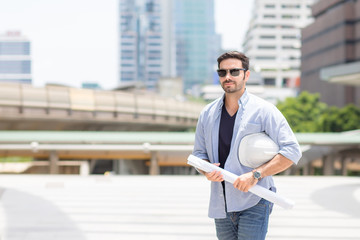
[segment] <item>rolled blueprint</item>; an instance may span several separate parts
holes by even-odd
[[[224,180],[229,182],[233,184],[235,180],[236,180],[238,176],[228,171],[216,166],[193,155],[189,155],[187,163],[192,166],[206,172],[219,171],[222,173]],[[292,200],[282,197],[274,192],[271,191],[261,186],[257,185],[256,185],[249,189],[250,190],[248,191],[252,193],[273,203],[277,204],[283,208],[285,209],[289,209],[293,208],[294,204]]]

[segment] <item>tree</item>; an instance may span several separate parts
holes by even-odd
[[[307,91],[303,91],[298,97],[294,98],[286,98],[285,101],[281,102],[277,104],[278,109],[282,112],[292,128],[294,132],[314,132],[319,131],[320,127],[319,121],[320,117],[324,112],[327,108],[327,104],[320,102],[320,94],[311,94]]]
[[[321,131],[328,132],[336,132],[347,131],[356,129],[360,129],[360,109],[353,104],[349,104],[341,109],[333,106],[327,109],[321,117],[320,121]]]
[[[288,98],[284,101],[277,104],[278,109],[282,112],[294,132],[339,132],[360,129],[360,109],[353,104],[349,104],[342,108],[340,108],[333,106],[328,107],[325,103],[320,102],[320,94],[311,94],[304,90],[298,97],[292,98]]]
[[[339,114],[340,110],[339,108],[335,106],[332,106],[327,109],[326,109],[322,115],[319,119],[319,123],[320,127],[319,131],[322,132],[340,132],[341,130],[342,121],[343,120],[339,119]]]

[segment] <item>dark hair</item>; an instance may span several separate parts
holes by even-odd
[[[231,58],[235,58],[240,60],[242,63],[242,67],[248,70],[249,68],[249,58],[242,53],[237,51],[231,51],[224,53],[220,56],[219,56],[217,60],[218,64],[218,68],[220,68],[220,64],[223,60]]]

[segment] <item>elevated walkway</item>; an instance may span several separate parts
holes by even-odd
[[[121,91],[113,91],[82,89],[57,86],[47,86],[43,88],[37,88],[27,84],[11,83],[0,83],[0,130],[56,130],[121,131],[139,131],[143,130],[160,131],[181,131],[190,129],[196,126],[198,116],[205,104],[183,101],[179,101],[173,98],[166,98],[153,94],[141,92],[132,93]]]

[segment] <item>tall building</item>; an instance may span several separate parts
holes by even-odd
[[[161,75],[161,66],[162,56],[161,52],[162,44],[161,21],[161,8],[159,0],[120,0],[120,76],[121,82],[143,82],[147,88],[154,88],[158,79]]]
[[[300,77],[301,54],[301,29],[312,22],[311,13],[311,5],[317,0],[255,0],[253,10],[251,21],[243,45],[244,53],[250,58],[251,66],[254,70],[261,73],[265,85],[280,87],[290,87],[296,85],[296,79]]]
[[[174,0],[174,6],[173,11],[174,17],[174,21],[176,48],[176,68],[177,74],[183,78],[185,90],[190,90],[195,86],[199,86],[205,83],[212,83],[213,75],[217,67],[216,62],[220,48],[220,38],[215,32],[214,9],[214,0]]]
[[[120,82],[144,82],[147,88],[155,88],[158,82],[161,77],[178,79],[178,77],[183,79],[183,87],[185,91],[191,89],[195,86],[211,82],[216,68],[215,64],[217,55],[220,48],[220,37],[215,33],[214,12],[214,0],[199,0],[195,1],[187,0],[120,0]]]
[[[31,64],[31,54],[30,47],[31,49],[30,41],[26,37],[22,36],[20,32],[14,31],[10,31],[0,36],[0,81],[18,82],[25,83],[32,83]]]
[[[349,103],[360,104],[360,5],[360,1],[346,0],[321,0],[312,6],[312,13],[315,19],[313,23],[302,30],[302,63],[301,90],[306,90],[313,93],[319,92],[321,101],[325,102],[330,105],[341,107]]]
[[[177,78],[176,65],[176,43],[175,39],[176,39],[175,33],[174,22],[174,16],[173,12],[174,4],[173,0],[161,0],[161,4],[162,12],[161,10],[162,38],[162,51],[161,49],[162,57],[162,64],[161,62],[162,69],[162,73],[163,77],[168,78]]]

